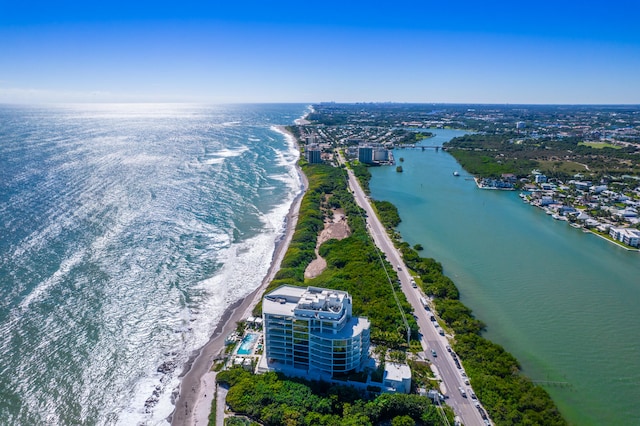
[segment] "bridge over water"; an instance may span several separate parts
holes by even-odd
[[[439,151],[441,149],[445,152],[446,148],[441,146],[421,145],[403,145],[401,146],[395,146],[394,149],[409,149],[420,150],[424,151],[428,149],[435,149],[435,151]]]

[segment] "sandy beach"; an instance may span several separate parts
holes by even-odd
[[[300,204],[308,185],[306,177],[300,168],[296,166],[302,182],[303,190],[293,202],[286,217],[285,235],[277,242],[270,267],[260,286],[247,297],[236,302],[226,310],[214,332],[205,346],[193,354],[183,372],[179,392],[176,398],[174,411],[168,419],[172,425],[208,425],[208,417],[215,388],[215,374],[210,372],[215,360],[222,356],[225,346],[224,342],[226,336],[236,329],[236,323],[242,319],[250,316],[253,309],[260,300],[267,286],[273,279],[278,270],[293,235],[297,223]],[[279,130],[293,137],[283,126],[278,126]]]

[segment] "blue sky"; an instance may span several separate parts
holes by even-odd
[[[484,103],[640,103],[640,3],[636,0],[605,2],[564,0],[512,1],[373,1],[271,2],[176,1],[172,2],[121,1],[89,2],[0,0],[0,102],[266,102],[374,101]]]

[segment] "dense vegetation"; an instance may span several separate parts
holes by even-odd
[[[418,330],[417,324],[411,313],[412,309],[396,281],[396,276],[389,264],[379,256],[379,252],[367,233],[363,216],[364,212],[355,203],[352,195],[348,190],[343,169],[320,164],[304,164],[303,169],[309,181],[309,187],[302,201],[297,226],[290,245],[283,259],[281,268],[267,288],[267,292],[285,284],[303,286],[310,285],[348,291],[353,299],[353,315],[368,317],[372,324],[371,342],[382,344],[391,348],[406,347],[406,327],[393,295],[394,289],[409,322],[411,336],[417,336]],[[304,280],[304,270],[315,256],[314,252],[319,232],[323,229],[324,224],[323,220],[329,209],[339,207],[345,211],[352,234],[343,240],[329,240],[320,247],[319,253],[327,262],[327,267],[321,275],[311,280]],[[254,314],[260,315],[260,305],[255,308]]]
[[[557,408],[545,390],[539,386],[535,385],[527,378],[520,374],[520,369],[517,360],[500,346],[489,341],[476,334],[466,333],[456,337],[456,343],[454,347],[462,360],[473,387],[478,397],[482,401],[495,424],[502,425],[528,424],[533,425],[566,425],[566,421],[562,417]]]
[[[392,286],[397,291],[403,311],[410,314],[411,308],[396,282],[396,276],[386,259],[382,261],[366,230],[362,211],[355,203],[347,188],[343,169],[324,165],[304,164],[303,169],[309,180],[309,188],[302,201],[297,227],[281,268],[267,291],[284,284],[305,286],[312,285],[348,291],[354,299],[354,314],[368,317],[372,323],[372,342],[392,348],[406,348],[405,331],[402,318],[394,299]],[[471,310],[459,302],[459,293],[454,283],[443,274],[441,265],[433,259],[423,258],[406,243],[397,241],[406,265],[418,275],[417,280],[427,294],[433,297],[439,316],[456,334],[454,347],[468,372],[473,387],[496,424],[528,424],[561,425],[565,423],[547,393],[520,374],[518,362],[501,347],[481,337],[482,323],[473,317]],[[258,376],[234,370],[219,375],[221,381],[232,386],[227,401],[234,411],[243,413],[265,424],[355,424],[377,424],[391,421],[395,424],[437,424],[439,418],[427,408],[428,399],[407,395],[383,395],[371,401],[357,400],[336,388],[331,392],[328,385],[311,385],[281,379],[273,374]],[[304,281],[304,270],[313,257],[318,234],[323,227],[324,218],[331,207],[341,207],[347,215],[352,235],[342,240],[329,240],[320,247],[320,253],[327,261],[327,269],[317,278]],[[390,203],[376,202],[376,207],[390,231],[399,222],[398,210]],[[407,314],[413,338],[417,338],[417,325],[413,316]],[[361,173],[363,180],[368,183],[367,173]]]
[[[366,194],[370,194],[369,185],[369,181],[371,178],[371,174],[369,170],[368,166],[359,163],[351,166],[354,173],[359,182],[363,190]]]
[[[517,134],[511,133],[499,134],[471,134],[455,138],[443,145],[467,171],[475,175],[485,177],[498,177],[503,173],[512,173],[520,177],[528,176],[533,169],[539,169],[548,176],[563,179],[569,178],[578,171],[600,177],[606,174],[640,174],[640,155],[635,146],[614,148],[608,147],[596,148],[589,144],[585,144],[582,139],[571,137],[556,139],[549,138],[529,139],[519,139]],[[567,162],[579,166],[578,170],[563,167]]]
[[[438,425],[443,424],[439,413],[428,398],[416,395],[396,394],[383,394],[373,399],[352,388],[323,382],[310,382],[302,380],[285,379],[272,372],[255,376],[239,367],[218,373],[217,382],[230,387],[226,401],[234,412],[245,415],[267,426],[288,425],[362,426],[383,424],[414,425]],[[448,410],[449,420],[452,421],[452,413]]]
[[[390,228],[394,228],[399,225],[401,221],[397,208],[391,203],[387,201],[377,201],[373,200],[373,205],[377,212],[378,216],[385,227]]]
[[[503,174],[513,174],[519,177],[524,177],[529,175],[532,170],[540,167],[539,163],[535,161],[518,159],[497,159],[495,153],[491,155],[481,154],[475,151],[468,151],[456,149],[449,149],[448,152],[453,155],[463,168],[470,173],[476,176],[498,178]]]

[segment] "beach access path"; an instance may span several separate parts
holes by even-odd
[[[301,179],[302,186],[301,191],[292,204],[286,218],[286,228],[284,237],[277,244],[271,264],[267,274],[259,287],[248,296],[228,308],[225,312],[207,344],[194,354],[184,371],[178,394],[176,398],[174,411],[168,419],[173,426],[199,426],[208,424],[208,418],[216,385],[210,373],[215,360],[222,356],[225,346],[225,337],[236,329],[237,322],[251,315],[252,310],[261,299],[266,288],[273,279],[279,268],[296,228],[301,200],[308,186],[307,178],[298,166],[296,166]]]

